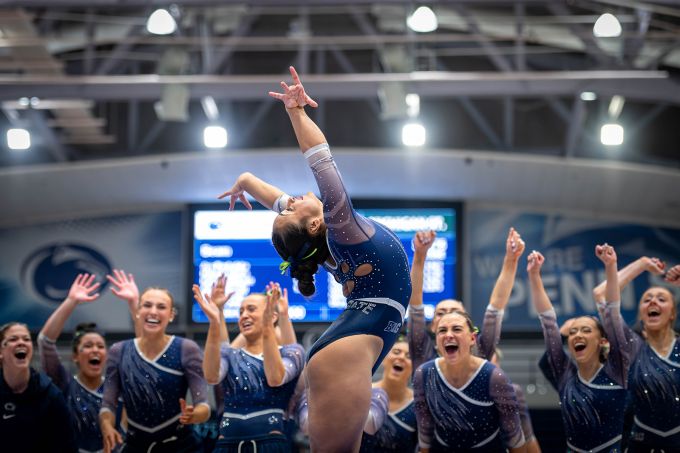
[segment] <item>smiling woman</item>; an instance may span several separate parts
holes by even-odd
[[[484,448],[478,451],[498,451],[525,452],[525,441],[519,417],[518,405],[514,389],[502,370],[486,360],[472,355],[472,349],[476,342],[477,333],[467,312],[454,311],[441,317],[438,324],[436,335],[437,350],[442,357],[425,363],[419,367],[414,376],[415,407],[417,418],[420,449],[425,452],[469,451],[473,448]]]
[[[625,345],[625,325],[620,313],[620,294],[618,283],[616,254],[612,246],[606,244],[596,247],[596,255],[604,264],[607,277],[604,297],[607,302],[601,311],[603,322],[589,316],[580,317],[573,320],[568,330],[567,342],[571,358],[563,351],[561,336],[558,329],[556,315],[541,280],[540,271],[545,258],[536,250],[528,256],[528,271],[531,288],[531,297],[543,328],[546,351],[539,364],[541,369],[548,380],[559,393],[561,412],[569,449],[576,451],[621,451],[628,371],[630,364],[630,356]]]
[[[45,375],[36,371],[29,366],[34,352],[30,334],[26,325],[18,323],[10,323],[0,327],[0,361],[2,373],[0,377],[0,435],[3,451],[47,451],[76,453],[77,449],[71,418],[62,393]]]
[[[208,383],[217,385],[224,404],[224,412],[221,418],[219,438],[214,453],[229,453],[240,452],[244,444],[248,449],[252,445],[257,452],[280,453],[289,452],[291,448],[285,434],[285,414],[304,365],[304,350],[299,344],[289,344],[279,348],[274,327],[278,317],[277,306],[282,297],[287,298],[287,292],[282,293],[278,284],[269,283],[266,294],[251,294],[242,301],[239,312],[239,330],[245,341],[245,346],[241,348],[232,347],[229,343],[221,307],[224,303],[215,299],[215,293],[202,295],[197,284],[193,286],[194,297],[209,319],[210,325],[206,342],[203,368]]]
[[[38,344],[42,368],[64,395],[73,421],[79,449],[87,451],[98,451],[104,449],[98,418],[98,414],[102,404],[104,380],[104,369],[107,357],[107,349],[103,334],[98,331],[95,323],[81,324],[76,327],[72,345],[73,351],[72,359],[78,369],[77,376],[70,376],[61,362],[56,347],[56,341],[60,335],[66,322],[78,305],[95,301],[100,296],[96,292],[101,284],[95,282],[95,275],[79,274],[72,284],[66,298],[48,319],[38,337]],[[119,432],[123,432],[120,427],[121,413],[119,413],[116,420]]]
[[[172,296],[167,289],[151,287],[141,294],[136,315],[136,329],[139,335],[134,339],[113,344],[109,352],[103,401],[100,417],[105,452],[109,452],[123,440],[114,427],[115,413],[121,396],[127,412],[128,430],[123,450],[128,453],[152,450],[156,452],[195,452],[199,442],[189,424],[201,423],[209,419],[210,409],[207,403],[207,387],[201,370],[202,352],[196,343],[187,339],[166,334],[167,325],[174,320],[175,312]],[[126,285],[134,293],[138,293],[134,280],[128,277]],[[188,390],[191,391],[192,405],[186,404],[185,399]],[[117,295],[123,297],[119,287]]]

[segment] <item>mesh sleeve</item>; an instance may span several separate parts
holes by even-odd
[[[181,358],[181,362],[185,377],[187,379],[192,398],[193,405],[197,405],[201,403],[207,404],[207,384],[204,378],[202,370],[203,354],[201,350],[194,341],[186,339],[182,339]]]
[[[227,359],[228,355],[232,353],[233,349],[228,342],[222,342],[220,346],[220,365],[219,370],[218,383],[222,382],[226,376],[229,368],[229,363]]]
[[[425,372],[422,366],[416,370],[414,377],[414,402],[417,421],[418,434],[419,444],[420,448],[426,449],[430,447],[434,432],[434,423],[433,418],[426,400],[425,377]]]
[[[608,374],[622,386],[627,387],[627,377],[632,355],[633,343],[628,341],[623,327],[625,323],[620,312],[620,301],[613,303],[607,303],[602,312],[603,327],[608,340],[610,344],[610,351],[605,365],[608,369]]]
[[[301,393],[295,408],[295,417],[298,424],[300,430],[304,435],[308,436],[308,394],[306,389]]]
[[[569,363],[569,359],[564,350],[562,344],[562,339],[560,335],[555,312],[552,309],[539,314],[540,321],[543,329],[546,352],[540,363],[540,367],[548,379],[558,391],[560,380],[567,370]]]
[[[58,388],[63,391],[67,388],[70,380],[70,376],[61,362],[56,346],[56,342],[40,334],[37,341],[41,365],[44,371]]]
[[[368,240],[373,234],[373,227],[361,216],[353,210],[352,204],[327,143],[322,143],[307,150],[304,155],[313,173],[320,191],[323,204],[324,220],[328,230],[329,239],[342,244],[357,244]]]
[[[413,370],[417,370],[419,366],[433,358],[433,351],[434,345],[432,340],[427,331],[423,306],[415,307],[409,306],[409,317],[407,333],[407,338],[409,346],[409,351],[412,362]]]
[[[386,391],[380,388],[372,388],[372,392],[368,416],[363,431],[370,435],[375,435],[382,426],[388,413],[389,401]]]
[[[512,384],[513,388],[514,388],[518,404],[519,415],[520,419],[521,427],[524,437],[527,442],[531,440],[534,436],[533,428],[530,415],[529,410],[524,393],[520,385]]]
[[[500,428],[504,442],[508,448],[515,448],[524,444],[525,440],[520,419],[519,407],[515,391],[510,381],[505,375],[501,369],[496,367],[491,376],[489,389],[491,398],[494,400],[495,406],[499,414]]]
[[[115,343],[109,350],[107,355],[106,376],[104,387],[102,406],[101,411],[109,411],[115,414],[119,396],[121,383],[120,380],[120,371],[119,366],[123,349],[123,343]]]
[[[494,352],[496,347],[499,343],[504,310],[499,310],[489,305],[488,305],[485,313],[481,332],[480,332],[478,344],[479,346],[478,350],[481,357],[487,360],[490,360]]]
[[[281,385],[284,385],[300,375],[304,366],[304,350],[302,346],[297,344],[285,345],[281,350],[282,360],[284,365],[285,371],[284,377]]]

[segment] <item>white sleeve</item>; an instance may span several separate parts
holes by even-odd
[[[280,214],[283,211],[287,208],[288,200],[291,198],[288,194],[284,193],[273,203],[272,210]]]

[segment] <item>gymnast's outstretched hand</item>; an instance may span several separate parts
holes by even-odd
[[[293,80],[293,85],[289,86],[283,81],[279,82],[285,93],[271,92],[267,93],[272,97],[273,97],[282,101],[287,109],[301,108],[307,105],[315,108],[318,107],[318,103],[308,96],[294,67],[290,65],[289,69]]]

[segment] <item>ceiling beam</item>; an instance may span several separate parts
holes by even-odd
[[[125,7],[144,6],[166,7],[171,5],[186,6],[211,6],[240,5],[244,4],[244,0],[4,0],[3,6],[10,7],[82,7],[115,6]],[[375,4],[377,0],[248,0],[248,6],[308,6],[367,5]],[[484,4],[496,5],[501,4],[515,4],[517,0],[457,0],[457,3]],[[413,0],[389,0],[389,3],[412,6]],[[540,4],[549,3],[555,0],[522,0],[527,4]],[[430,0],[428,4],[450,4],[450,0]]]
[[[376,95],[380,84],[387,82],[401,82],[407,84],[409,90],[422,96],[479,97],[511,96],[522,97],[553,96],[572,96],[584,91],[593,91],[603,96],[621,95],[631,99],[667,102],[680,105],[680,86],[663,71],[573,71],[551,72],[422,72],[379,74],[351,74],[303,75],[307,90],[318,98],[332,99],[363,98]],[[0,100],[16,100],[18,95],[52,99],[122,100],[131,99],[148,100],[160,98],[163,88],[168,85],[183,84],[189,87],[190,95],[193,99],[210,95],[217,99],[260,99],[285,76],[279,75],[198,75],[176,76],[141,75],[105,76],[0,76]]]

